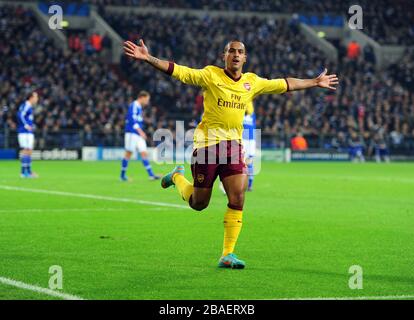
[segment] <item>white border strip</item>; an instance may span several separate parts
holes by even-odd
[[[59,292],[46,288],[41,287],[34,285],[27,284],[23,282],[11,279],[10,278],[0,277],[0,283],[3,284],[15,287],[22,289],[31,291],[59,298],[66,300],[84,300],[83,298],[73,295],[61,292]]]
[[[0,185],[0,189],[6,190],[27,192],[48,194],[53,195],[67,196],[100,200],[131,203],[147,205],[167,207],[185,209],[190,209],[189,206],[173,204],[161,202],[157,202],[142,200],[127,198],[120,198],[107,196],[88,194],[76,193],[59,191],[38,189],[27,188],[21,187],[17,187],[4,185]]]

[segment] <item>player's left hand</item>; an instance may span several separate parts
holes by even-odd
[[[327,75],[327,69],[325,68],[323,72],[315,79],[318,87],[324,88],[332,90],[336,90],[336,87],[334,86],[338,85],[339,81],[339,80],[336,74],[331,75]]]

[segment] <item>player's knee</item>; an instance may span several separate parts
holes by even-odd
[[[130,160],[132,153],[133,152],[127,151],[126,150],[125,155],[124,157],[128,160]]]
[[[197,211],[201,211],[207,208],[208,207],[208,203],[195,203],[197,204],[192,204],[191,206],[193,209]]]
[[[244,192],[236,192],[238,193],[234,193],[230,195],[229,196],[229,203],[234,206],[239,207],[243,207],[244,203]]]
[[[209,204],[209,201],[203,200],[199,201],[191,201],[191,208],[192,208],[197,211],[201,211],[207,208]]]

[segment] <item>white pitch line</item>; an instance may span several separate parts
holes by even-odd
[[[38,189],[34,189],[21,187],[17,187],[4,185],[0,185],[0,189],[6,190],[17,191],[29,192],[36,193],[40,193],[52,195],[69,196],[83,198],[120,202],[124,202],[140,204],[147,205],[168,207],[184,209],[190,209],[188,206],[172,204],[162,202],[158,202],[142,200],[127,198],[120,198],[107,196],[88,194],[67,192],[50,190]]]
[[[380,300],[401,299],[414,299],[414,295],[391,295],[387,296],[366,296],[344,297],[310,297],[306,298],[300,297],[294,298],[276,298],[273,300],[372,300]]]
[[[10,278],[0,277],[0,283],[11,286],[26,290],[35,292],[67,300],[84,300],[83,298],[73,295],[62,292],[60,292],[46,288],[41,287],[34,285],[27,284],[23,282],[11,279]]]

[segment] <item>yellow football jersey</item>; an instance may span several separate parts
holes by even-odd
[[[268,79],[262,78],[253,73],[243,73],[240,79],[235,80],[228,75],[224,69],[214,66],[207,66],[202,69],[195,69],[175,64],[171,75],[175,78],[186,84],[199,86],[203,89],[204,105],[204,113],[201,121],[197,127],[194,134],[194,148],[200,148],[216,144],[221,141],[226,140],[237,140],[241,141],[243,128],[243,119],[247,109],[252,107],[252,102],[255,97],[262,94],[280,94],[285,93],[288,89],[288,85],[286,79]]]

